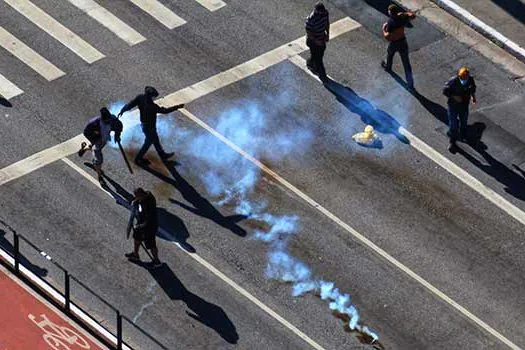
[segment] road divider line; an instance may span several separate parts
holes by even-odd
[[[204,267],[213,274],[231,287],[258,307],[291,331],[300,338],[316,350],[325,350],[325,349],[292,324],[285,319],[250,293],[235,282],[196,253],[191,253],[184,249],[177,243],[174,244],[187,254],[194,260]],[[87,172],[70,160],[64,157],[63,161],[73,169],[112,198],[114,198],[112,194],[105,190],[96,179]],[[159,227],[159,232],[166,237],[170,237],[174,235]]]
[[[128,45],[132,46],[146,40],[146,38],[132,28],[99,4],[92,0],[66,0],[68,1],[94,19],[127,43]]]
[[[196,1],[201,5],[210,11],[215,11],[227,5],[226,4],[226,3],[220,0],[194,0]]]
[[[172,105],[182,103],[188,103],[215,91],[225,86],[232,84],[281,62],[292,56],[307,50],[304,37],[302,37],[242,64],[166,96],[155,101],[162,105]],[[44,166],[77,152],[82,141],[87,141],[82,134],[59,145],[49,148],[0,170],[0,186],[19,177],[23,176]],[[331,24],[331,39],[360,27],[359,23],[347,17]],[[23,92],[0,75],[0,91],[7,99],[17,95],[17,90],[21,93]],[[131,127],[140,124],[138,110],[135,109],[126,115],[126,127]]]
[[[0,186],[34,171],[42,167],[64,158],[66,155],[70,155],[77,152],[82,141],[87,141],[83,135],[79,135],[71,139],[62,143],[32,155],[20,161],[14,163],[0,170]]]
[[[9,100],[10,99],[14,97],[23,93],[23,90],[22,90],[13,83],[6,78],[1,74],[0,75],[0,95]]]
[[[56,20],[41,9],[28,0],[3,0],[9,5],[37,26],[46,32],[76,54],[85,61],[90,64],[105,57],[104,55],[81,38]]]
[[[165,26],[170,29],[180,26],[186,23],[186,21],[177,15],[157,0],[129,0],[135,5],[140,8]]]
[[[5,49],[47,80],[47,81],[51,81],[65,75],[65,73],[32,49],[1,26],[0,27],[0,45]]]
[[[514,350],[519,350],[520,348],[500,333],[442,292],[389,254],[352,228],[326,209],[255,159],[247,154],[224,137],[186,111],[180,110],[189,118],[216,136],[233,149],[240,153],[257,166],[273,177],[311,205],[351,234],[358,240],[419,283],[437,297],[451,306],[484,330]],[[404,128],[400,127],[398,131],[410,141],[410,145],[456,177],[523,224],[525,224],[525,213],[510,203],[459,167]],[[307,67],[306,62],[303,58],[297,56],[289,61],[319,80],[317,76],[313,75]]]

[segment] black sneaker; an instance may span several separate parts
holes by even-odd
[[[391,73],[392,71],[392,69],[387,67],[387,66],[385,61],[381,61],[381,66],[386,72]]]
[[[458,151],[458,147],[457,147],[456,143],[450,143],[448,150],[453,154],[454,154]]]
[[[165,153],[161,155],[160,156],[162,160],[166,160],[174,156],[174,152],[167,152],[169,153]]]
[[[139,158],[141,159],[135,159],[135,164],[137,164],[139,166],[148,166],[150,163],[150,161],[144,158]]]
[[[140,259],[139,255],[136,254],[132,252],[131,253],[127,253],[126,252],[125,257],[129,259],[128,260],[137,262],[141,260]]]

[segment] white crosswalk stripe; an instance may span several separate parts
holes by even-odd
[[[0,25],[0,45],[35,71],[47,80],[50,81],[65,75],[65,73],[44,58],[2,27]]]
[[[94,1],[92,0],[67,0],[72,4],[90,16],[123,40],[131,46],[137,44],[146,40],[146,38],[125,23],[117,17]]]
[[[196,0],[199,4],[206,8],[210,11],[215,11],[227,5],[226,4],[226,3],[220,0]]]
[[[64,45],[88,63],[92,63],[100,59],[105,57],[102,53],[97,50],[88,43],[74,33],[38,7],[28,0],[3,0],[8,4],[25,17]]]
[[[170,29],[180,26],[186,23],[186,21],[177,15],[157,0],[129,0],[134,4],[163,24],[165,26]]]
[[[23,93],[23,91],[14,84],[11,82],[1,74],[0,75],[0,95],[7,99],[10,99],[14,97]]]

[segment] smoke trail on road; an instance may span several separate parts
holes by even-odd
[[[182,128],[176,119],[168,116],[158,118],[157,129],[162,143],[180,153],[195,159],[187,170],[198,174],[209,195],[215,198],[215,205],[221,206],[234,204],[236,213],[247,216],[248,220],[260,223],[264,229],[255,229],[250,238],[267,243],[268,248],[265,272],[267,278],[288,283],[292,285],[292,295],[296,297],[312,293],[329,302],[329,307],[332,311],[347,316],[349,328],[366,334],[375,342],[379,337],[366,326],[360,324],[358,311],[350,302],[350,295],[340,292],[332,282],[316,279],[308,265],[288,253],[288,244],[292,236],[298,233],[299,217],[295,215],[276,216],[266,211],[266,202],[259,200],[255,202],[249,199],[262,179],[261,170],[239,154],[225,145],[217,138],[200,128]],[[310,118],[288,118],[291,113],[295,113],[294,102],[297,98],[277,84],[275,94],[262,99],[237,101],[213,118],[209,118],[214,125],[210,124],[214,129],[255,158],[271,161],[282,161],[291,156],[297,157],[309,150],[314,139],[314,132],[307,126],[287,125],[286,119],[306,120]],[[142,139],[142,133],[136,121],[128,122],[126,118],[120,118],[124,124],[122,139],[124,145],[132,144]],[[110,105],[110,111],[116,115],[124,103],[118,103]]]

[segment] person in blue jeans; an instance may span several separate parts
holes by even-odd
[[[184,104],[176,105],[168,108],[159,106],[152,100],[159,95],[156,89],[150,86],[146,86],[144,94],[140,94],[122,108],[118,115],[119,118],[126,112],[137,106],[140,112],[140,118],[142,130],[145,136],[144,144],[135,157],[135,163],[140,166],[144,166],[150,163],[144,156],[152,144],[154,146],[161,159],[164,160],[168,159],[175,154],[172,152],[165,152],[160,142],[156,127],[157,113],[168,114],[176,110],[184,107]]]
[[[443,94],[448,97],[448,108],[449,130],[447,133],[450,139],[450,144],[449,149],[453,154],[457,149],[456,141],[459,139],[464,140],[466,139],[467,125],[470,101],[474,104],[476,103],[476,85],[474,79],[470,74],[470,71],[468,67],[461,67],[458,71],[457,75],[451,78],[446,84],[443,90]]]

